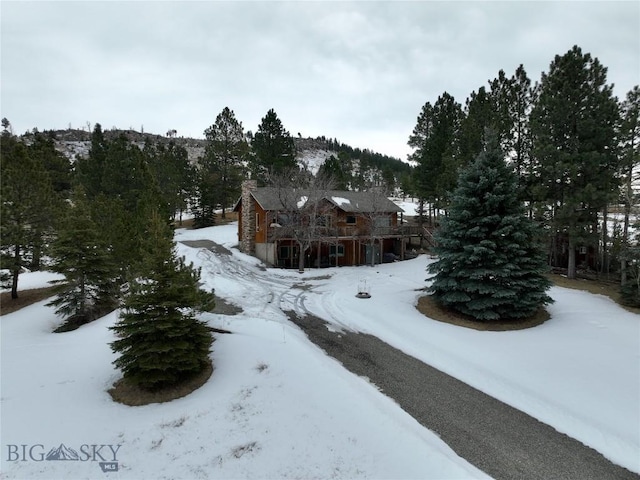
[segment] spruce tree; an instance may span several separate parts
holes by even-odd
[[[57,236],[51,248],[52,263],[50,270],[63,274],[65,278],[54,282],[57,286],[56,298],[48,304],[56,307],[56,314],[69,319],[76,325],[88,322],[113,310],[117,304],[117,287],[116,278],[118,274],[116,266],[112,259],[109,247],[92,218],[90,208],[83,189],[79,187],[74,193],[65,215],[57,231]]]
[[[212,340],[210,328],[196,317],[196,312],[213,308],[213,296],[200,290],[198,286],[200,272],[176,255],[169,227],[155,212],[148,223],[148,233],[144,248],[143,275],[130,282],[129,292],[125,295],[120,319],[112,329],[120,338],[111,344],[112,350],[120,355],[114,362],[128,381],[145,389],[152,390],[177,384],[201,372],[209,363],[209,356]]]
[[[537,233],[532,222],[528,219],[518,197],[517,178],[505,162],[496,138],[493,134],[489,139],[485,150],[479,154],[471,165],[461,172],[452,200],[449,216],[444,220],[436,238],[438,243],[436,251],[440,258],[428,267],[429,272],[435,274],[429,290],[440,304],[481,321],[510,320],[531,316],[542,306],[553,301],[546,293],[550,283],[544,274],[546,270],[545,259],[536,242]]]

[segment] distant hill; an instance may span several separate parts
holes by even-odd
[[[397,174],[411,171],[410,165],[398,159],[374,152],[370,150],[355,148],[340,142],[336,139],[328,139],[324,137],[311,138],[293,137],[299,164],[315,174],[323,163],[332,156],[337,158],[340,154],[347,155],[351,159],[354,169],[366,168],[370,169],[374,168],[381,171],[387,169]],[[190,162],[196,163],[203,155],[206,143],[205,139],[199,139],[177,136],[170,131],[168,136],[132,130],[111,129],[103,131],[106,139],[114,139],[122,135],[142,148],[147,141],[155,143],[167,143],[172,142],[183,147],[187,150]],[[71,160],[78,156],[83,157],[88,155],[90,148],[91,132],[83,129],[67,129],[65,130],[53,130],[45,132],[53,137],[57,149]],[[28,141],[29,133],[22,136]]]
[[[341,153],[346,155],[359,166],[366,164],[368,168],[377,168],[380,170],[388,169],[395,173],[409,172],[412,168],[408,163],[404,162],[399,159],[365,149],[354,148],[335,139],[328,139],[324,137],[310,138],[302,138],[298,137],[293,139],[298,153],[298,159],[300,163],[308,166],[309,170],[315,173],[325,160],[331,156],[338,157]]]
[[[184,146],[188,153],[190,162],[195,162],[204,154],[205,140],[173,136],[169,136],[130,130],[111,129],[103,131],[104,135],[107,140],[111,140],[124,135],[128,140],[142,148],[147,141],[154,143],[166,143],[173,142],[178,145]],[[88,155],[90,149],[91,135],[90,131],[79,129],[67,129],[65,130],[56,130],[46,131],[45,133],[52,136],[57,149],[70,159],[74,159],[77,156],[83,157]],[[28,137],[27,133],[22,137]]]

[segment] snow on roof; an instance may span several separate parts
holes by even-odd
[[[360,192],[336,190],[332,190],[325,193],[323,197],[338,207],[347,212],[402,212],[402,209],[386,197],[382,197],[372,192]],[[316,198],[317,194],[303,190],[298,190],[292,189],[288,191],[279,192],[278,189],[271,187],[261,187],[252,191],[251,194],[264,210],[271,211],[281,210],[286,207],[283,203],[283,198],[288,198],[290,204],[296,204],[298,208],[302,208],[310,198]],[[241,199],[239,199],[234,208],[236,210]]]
[[[344,205],[348,205],[352,203],[351,202],[350,200],[343,197],[332,196],[331,198],[334,203],[341,207]]]

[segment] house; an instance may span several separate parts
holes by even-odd
[[[234,207],[234,211],[238,212],[238,235],[241,252],[255,256],[270,265],[288,268],[363,265],[404,257],[405,240],[401,227],[403,210],[382,194],[374,192],[330,191],[320,192],[292,188],[258,187],[255,181],[249,180],[243,183],[241,196]],[[299,258],[302,250],[303,258]]]

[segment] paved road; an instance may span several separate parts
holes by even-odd
[[[349,332],[337,333],[328,330],[324,321],[310,315],[302,317],[290,311],[289,318],[304,330],[311,340],[355,374],[367,377],[420,423],[437,434],[459,455],[496,479],[585,480],[631,479],[638,480],[640,476],[612,463],[596,451],[540,422],[532,417],[499,401],[460,381],[411,357],[370,335]]]

